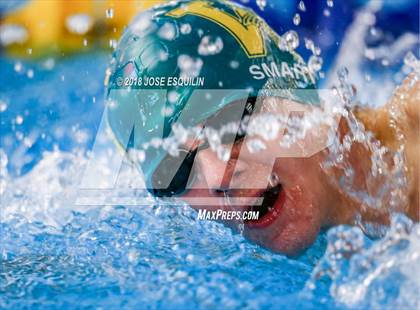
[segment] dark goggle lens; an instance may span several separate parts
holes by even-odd
[[[180,195],[190,187],[189,180],[192,184],[194,178],[190,176],[197,153],[201,150],[209,147],[208,142],[205,142],[196,149],[191,151],[181,150],[178,157],[171,156],[167,156],[160,164],[153,175],[152,180],[152,193],[158,197],[170,197]],[[230,106],[224,109],[207,121],[206,126],[213,128],[218,129],[223,125],[237,119],[236,111],[230,111],[229,109],[235,108],[235,104],[233,102]],[[257,98],[255,97],[250,97],[247,101],[241,120],[243,120],[254,112]],[[224,135],[222,138],[222,144],[229,144],[233,142],[235,143],[241,140],[245,137],[246,133],[234,133],[236,134]],[[169,179],[173,174],[174,176],[170,182],[169,186],[165,188],[165,184],[169,184]],[[178,169],[174,175],[173,172],[177,167]]]
[[[179,157],[168,156],[164,159],[156,170],[152,178],[153,190],[153,194],[158,197],[170,197],[182,194],[190,185],[188,181],[193,179],[190,176],[197,150],[188,152],[184,150],[180,152]],[[174,176],[167,187],[168,188],[162,188],[169,182],[168,178],[173,174],[173,170],[177,168],[179,167]]]

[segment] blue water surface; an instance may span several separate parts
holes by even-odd
[[[415,290],[418,286],[410,284],[399,268],[378,274],[355,261],[357,272],[344,268],[332,277],[317,276],[311,291],[306,288],[316,266],[324,254],[327,243],[325,232],[321,234],[315,244],[301,256],[293,259],[267,251],[246,241],[243,237],[216,223],[198,220],[195,211],[188,207],[160,205],[156,203],[141,207],[111,206],[96,207],[80,211],[72,207],[76,198],[70,193],[79,186],[76,174],[84,168],[86,153],[92,146],[103,112],[103,78],[109,55],[97,53],[75,56],[57,61],[53,70],[44,69],[41,61],[34,63],[0,58],[0,64],[3,71],[0,96],[1,118],[1,136],[0,157],[3,169],[0,180],[4,183],[0,213],[0,308],[17,309],[37,308],[64,309],[84,308],[89,309],[153,308],[180,309],[200,308],[253,309],[332,309],[348,307],[331,290],[336,285],[352,283],[354,276],[373,279],[357,304],[357,309],[369,309],[374,306],[416,305],[416,298],[409,289],[407,295],[397,299],[402,285]],[[419,248],[416,244],[420,238],[420,228],[415,235],[404,235],[397,251],[388,252],[388,243],[376,243],[381,250],[372,254],[368,250],[371,242],[364,236],[366,259],[382,266],[399,255],[404,258],[409,254],[415,259]],[[322,260],[329,266],[352,266],[348,261],[338,264],[336,260],[347,256],[334,253]],[[32,79],[27,76],[28,70],[35,71]],[[350,236],[349,243],[359,239]],[[356,278],[356,284],[364,282]],[[393,235],[391,240],[400,240]]]
[[[0,308],[17,309],[39,308],[56,309],[119,309],[123,308],[208,309],[222,308],[231,309],[334,309],[338,308],[377,309],[413,308],[417,306],[415,292],[419,287],[406,270],[383,268],[384,272],[375,275],[364,296],[358,304],[345,303],[334,292],[335,287],[349,287],[358,274],[367,279],[377,270],[372,267],[350,269],[348,274],[337,277],[334,283],[329,277],[320,277],[312,291],[305,289],[316,265],[323,257],[327,244],[326,234],[322,233],[314,245],[300,257],[293,259],[267,251],[246,241],[243,237],[216,223],[197,221],[195,211],[187,207],[162,206],[157,203],[144,207],[112,206],[97,207],[80,211],[72,207],[75,200],[72,190],[78,186],[76,175],[83,167],[87,151],[92,148],[104,109],[104,74],[110,56],[106,51],[61,58],[50,58],[34,61],[12,59],[4,56],[0,57],[0,139],[1,178],[3,189],[0,212]],[[371,241],[364,237],[363,251],[357,260],[383,266],[384,262],[411,257],[415,260],[420,248],[420,230],[417,226],[417,235],[408,233],[402,243],[388,253],[382,241]],[[333,19],[331,29],[344,22],[335,37],[340,38],[351,19],[351,14],[341,20]],[[326,71],[333,62],[338,47],[330,47],[325,56]],[[420,275],[417,265],[411,261],[406,264],[413,275]],[[368,250],[372,243],[384,250],[371,254]],[[361,296],[359,291],[350,289],[350,295]]]

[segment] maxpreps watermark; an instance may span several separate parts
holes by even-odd
[[[166,189],[170,186],[187,155],[189,150],[186,144],[184,153],[172,155],[179,157],[176,163],[169,165],[164,171],[164,177],[156,186],[150,187],[145,176],[151,172],[146,169],[156,169],[156,163],[159,153],[172,154],[171,143],[174,135],[165,138],[165,113],[160,113],[167,105],[168,91],[164,89],[114,89],[115,100],[124,100],[136,107],[139,100],[152,100],[154,109],[159,113],[149,114],[139,108],[138,113],[125,113],[124,130],[119,133],[117,144],[115,134],[111,132],[107,122],[107,111],[106,109],[79,190],[77,204],[82,205],[149,205],[154,203],[154,199],[145,194],[147,190]],[[337,94],[330,90],[312,90],[288,89],[286,90],[261,90],[261,94],[257,96],[256,107],[274,106],[271,101],[275,101],[274,105],[279,108],[279,116],[284,120],[281,124],[270,126],[268,139],[273,143],[290,142],[287,146],[278,148],[276,152],[270,152],[270,158],[265,170],[259,172],[264,175],[256,188],[256,183],[246,179],[237,189],[267,189],[276,158],[284,157],[307,158],[329,147],[332,137],[336,136],[341,113],[334,102],[339,99]],[[249,90],[209,89],[195,89],[172,127],[172,131],[191,120],[190,105],[195,106],[220,102],[230,94],[234,93],[244,100],[235,101],[235,109],[224,113],[232,113],[227,119],[240,121],[246,107]],[[194,197],[189,204],[199,206],[208,206],[220,204],[220,199],[226,199],[226,204],[239,206],[248,205],[243,197],[204,197]],[[295,126],[293,120],[295,114],[307,118],[302,124],[302,135],[293,143],[287,140],[288,124]],[[250,144],[255,144],[256,137],[265,144],[264,134],[257,130],[254,135],[247,133],[243,143],[244,147],[237,156],[239,161],[242,160],[242,151]],[[150,139],[134,148],[129,146],[136,136],[148,134]],[[320,104],[298,104],[305,98],[314,97],[319,96]],[[152,130],[146,131],[144,125],[150,117],[154,117],[157,125]],[[260,113],[251,114],[249,124],[260,124]],[[159,199],[172,205],[181,203],[175,198],[167,197]],[[222,213],[218,217],[235,218],[242,215]],[[188,183],[184,190],[196,189],[196,185]],[[310,125],[307,121],[315,119],[323,122]],[[268,124],[265,120],[259,127],[263,128]],[[150,159],[151,164],[144,165],[145,159]],[[114,109],[110,102],[107,109]],[[194,171],[196,160],[191,164]],[[130,167],[129,162],[136,163]],[[255,152],[257,158],[260,154]]]
[[[239,221],[253,221],[253,220],[257,221],[259,218],[259,211],[227,211],[219,209],[219,210],[212,211],[201,209],[198,211],[197,220],[226,221],[230,221],[234,220]]]

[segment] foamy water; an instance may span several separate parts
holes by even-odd
[[[381,238],[370,240],[362,232],[370,229],[362,223],[357,227],[340,226],[320,235],[316,243],[304,254],[296,260],[273,254],[247,242],[243,237],[216,223],[197,221],[195,212],[187,206],[168,206],[152,199],[148,206],[85,206],[78,204],[80,182],[89,159],[87,155],[98,126],[83,128],[78,115],[70,107],[77,102],[78,111],[91,108],[101,114],[95,98],[101,96],[104,67],[95,68],[90,59],[82,57],[52,70],[51,66],[16,63],[2,63],[20,79],[34,79],[33,86],[27,82],[21,94],[3,93],[0,104],[1,116],[6,115],[5,134],[0,151],[0,191],[1,195],[0,228],[1,236],[0,307],[21,308],[35,306],[73,307],[76,295],[80,307],[139,307],[143,306],[177,308],[192,306],[214,308],[222,304],[227,308],[275,308],[280,305],[286,307],[316,308],[320,306],[358,308],[420,308],[419,287],[420,226],[399,214],[393,214],[391,228],[380,232]],[[366,87],[357,86],[358,94],[350,93],[349,82],[363,85],[366,77],[360,70],[366,59],[356,54],[348,54],[355,44],[365,51],[366,47],[359,39],[368,31],[377,8],[371,6],[361,13],[349,30],[337,59],[336,69],[347,66],[349,74],[341,72],[339,80],[332,69],[326,85],[336,85],[343,95],[343,106],[368,102],[373,98],[381,105],[389,96],[396,83],[388,76],[379,98],[375,89],[383,80],[379,77]],[[399,171],[386,166],[379,166],[386,174],[385,188],[403,200],[404,177]],[[407,53],[400,48],[413,41],[411,34],[405,34],[392,45],[386,47],[386,51],[393,51],[396,58]],[[346,146],[335,144],[328,165],[341,165],[344,171],[351,172],[345,163],[336,161],[338,154],[346,152]],[[223,47],[216,38],[210,38],[203,43],[203,53],[216,52]],[[378,195],[368,200],[371,207],[381,208],[386,197]],[[84,69],[95,80],[84,86],[78,77]],[[351,139],[370,140],[370,134],[354,129]],[[61,81],[62,88],[46,92],[42,91],[48,83]],[[359,200],[367,199],[365,193],[355,192],[348,183],[346,190]],[[371,143],[376,162],[380,165],[382,149]],[[405,74],[416,62],[408,57],[400,74]],[[135,177],[135,173],[129,169],[121,172],[124,180]],[[62,139],[71,144],[71,148],[59,144]],[[317,57],[316,48],[309,43],[309,47]],[[263,9],[268,4],[264,1],[258,2]],[[60,107],[50,108],[51,102],[55,102]],[[30,127],[31,119],[40,124]],[[143,198],[146,194],[140,191],[135,194]],[[40,106],[32,111],[34,101]],[[347,114],[348,123],[355,121]],[[58,119],[53,116],[64,110]],[[397,211],[401,201],[395,201]],[[66,125],[79,124],[76,128]],[[42,121],[42,113],[48,116]],[[369,182],[379,181],[373,177]]]
[[[195,211],[188,207],[161,205],[157,202],[151,206],[133,207],[116,206],[85,208],[74,206],[77,181],[86,159],[75,154],[58,152],[45,153],[42,160],[26,176],[10,179],[6,176],[4,189],[1,227],[2,235],[1,253],[3,261],[0,304],[4,307],[45,305],[72,306],[75,294],[83,300],[79,306],[101,305],[105,307],[138,306],[146,304],[150,306],[187,306],[214,307],[222,303],[228,308],[247,307],[271,307],[277,304],[310,308],[316,305],[337,305],[360,308],[381,307],[393,308],[398,307],[418,308],[418,261],[420,253],[420,226],[399,215],[394,218],[390,229],[383,238],[375,241],[369,240],[359,228],[338,227],[319,237],[315,245],[297,260],[270,253],[250,243],[220,224],[197,220]],[[326,253],[321,257],[326,245]]]

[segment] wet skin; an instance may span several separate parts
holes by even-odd
[[[263,210],[264,216],[257,221],[244,222],[244,237],[273,251],[294,256],[312,244],[321,229],[340,224],[354,224],[355,215],[362,212],[371,221],[387,223],[389,219],[382,214],[377,214],[366,211],[338,187],[331,183],[330,171],[322,170],[321,165],[329,151],[323,150],[309,157],[278,157],[273,164],[273,154],[280,154],[278,143],[264,141],[267,147],[263,152],[250,153],[244,142],[247,138],[230,145],[231,157],[227,163],[219,158],[216,153],[209,148],[202,149],[197,154],[194,165],[196,177],[192,188],[182,194],[181,199],[192,205],[195,209],[235,211]],[[377,110],[360,110],[354,111],[357,116],[365,125],[385,145],[395,150],[399,143],[389,126],[391,109],[401,111],[401,128],[405,135],[406,153],[409,181],[409,205],[405,211],[411,218],[418,220],[418,176],[419,138],[418,131],[420,92],[420,83],[412,81],[413,77],[409,78],[385,107]],[[351,161],[363,180],[363,173],[369,170],[368,155],[362,147],[351,152]],[[264,197],[268,190],[277,185],[276,198],[270,200],[272,209],[268,211],[255,204],[257,197]],[[241,205],[229,205],[226,201],[225,196],[234,197],[241,197]],[[193,199],[198,197],[209,197],[212,203],[196,205]],[[268,185],[268,178],[273,174],[278,177],[277,182]],[[240,223],[228,220],[225,224],[236,229]],[[346,126],[340,123],[338,134],[345,134]],[[188,147],[197,147],[201,142],[189,141]],[[306,141],[315,141],[320,137],[316,136],[305,137]],[[405,100],[400,99],[402,93]],[[323,133],[321,128],[317,134]]]

